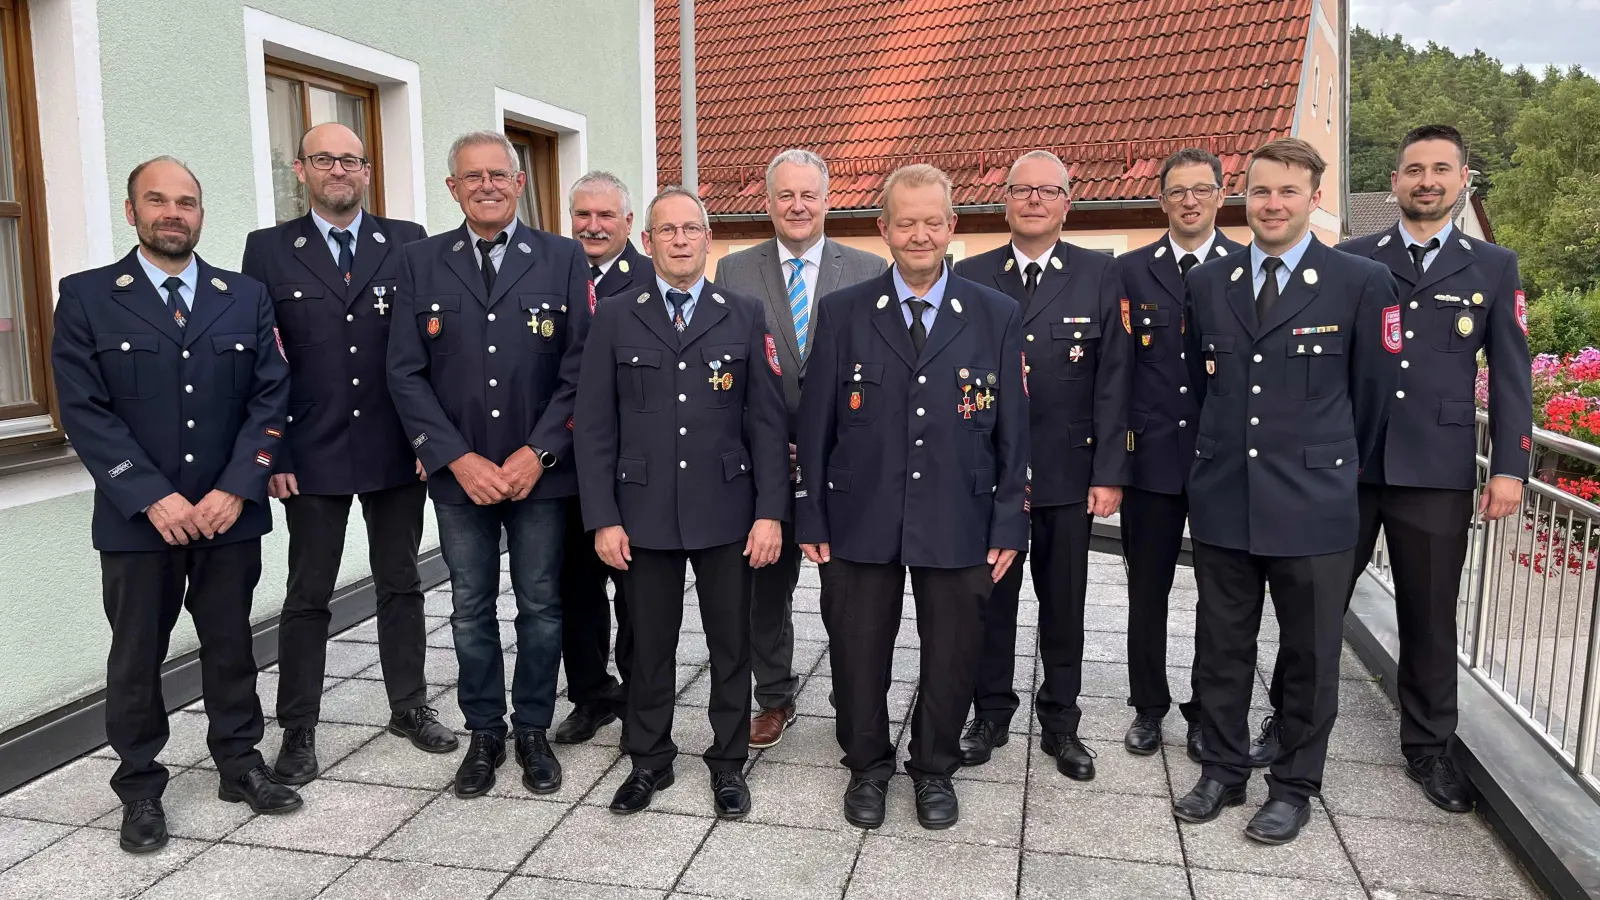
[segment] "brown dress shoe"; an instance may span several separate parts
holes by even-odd
[[[757,716],[752,718],[749,745],[752,749],[763,749],[776,745],[782,738],[785,731],[796,719],[796,711],[794,706],[783,708],[762,708]]]

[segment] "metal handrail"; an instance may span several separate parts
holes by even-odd
[[[1591,468],[1600,481],[1600,448],[1545,429],[1533,428],[1530,462],[1518,511],[1490,524],[1474,517],[1457,605],[1457,655],[1470,674],[1507,708],[1591,794],[1600,799],[1600,608],[1600,505],[1562,489],[1538,476],[1561,471],[1566,460]],[[1474,510],[1491,471],[1487,413],[1479,410],[1476,417],[1476,478]],[[1392,595],[1394,590],[1386,543],[1380,542],[1367,572]]]

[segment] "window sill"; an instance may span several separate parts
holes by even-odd
[[[69,495],[93,489],[93,480],[71,447],[65,444],[0,456],[0,510]]]

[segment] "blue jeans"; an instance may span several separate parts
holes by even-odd
[[[553,717],[561,643],[561,610],[559,586],[566,499],[506,501],[489,506],[435,503],[442,553],[449,570],[453,597],[452,629],[459,671],[458,699],[468,730],[506,734],[504,668],[496,609],[499,586],[499,544],[502,527],[507,535],[511,576],[517,609],[515,622],[517,654],[512,684],[511,731],[549,728]]]

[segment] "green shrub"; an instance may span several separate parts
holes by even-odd
[[[1577,353],[1586,347],[1600,347],[1600,288],[1585,293],[1574,290],[1561,290],[1547,292],[1530,304],[1528,315],[1528,337],[1531,351],[1534,355],[1548,353],[1560,356]]]

